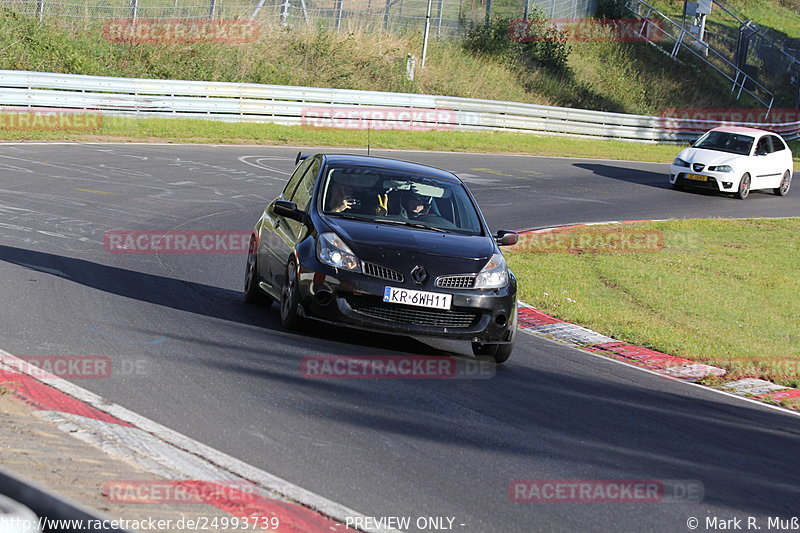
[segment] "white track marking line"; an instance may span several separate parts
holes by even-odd
[[[220,476],[234,474],[245,479],[330,517],[344,524],[347,517],[356,517],[367,518],[363,514],[337,503],[208,446],[144,417],[117,404],[111,403],[94,393],[56,376],[38,380],[80,401],[130,424],[168,444],[196,457],[196,458],[221,471]],[[33,370],[25,371],[28,367],[23,360],[0,349],[0,369],[4,360],[8,361],[14,371],[37,377]],[[386,533],[386,529],[363,531]]]

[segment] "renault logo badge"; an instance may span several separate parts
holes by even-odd
[[[428,275],[423,266],[418,265],[411,271],[411,275],[413,279],[418,285],[422,285],[428,277]]]

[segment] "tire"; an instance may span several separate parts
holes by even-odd
[[[773,189],[774,194],[781,196],[786,196],[789,192],[791,181],[791,173],[787,170],[784,174],[780,186],[777,188]]]
[[[749,173],[745,173],[741,178],[738,190],[735,194],[736,198],[743,200],[747,198],[750,192],[751,180]]]
[[[280,314],[280,319],[282,327],[289,330],[300,330],[304,324],[304,319],[298,314],[299,300],[299,296],[297,274],[297,269],[295,261],[291,260],[287,265],[281,289]]]
[[[244,299],[246,303],[253,304],[261,304],[268,305],[272,303],[273,298],[262,291],[259,287],[260,277],[258,276],[256,242],[255,237],[251,237],[247,259],[244,283]]]
[[[508,360],[513,350],[514,346],[514,342],[503,344],[485,344],[477,342],[473,342],[472,345],[473,354],[478,358],[486,358],[491,357],[496,364],[502,364]]]

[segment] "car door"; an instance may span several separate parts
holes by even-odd
[[[273,287],[281,287],[288,259],[293,252],[295,245],[307,235],[309,229],[304,223],[288,218],[275,215],[273,210],[274,230],[275,238],[272,243],[270,269],[270,273]],[[320,168],[320,161],[316,158],[310,158],[309,164],[303,170],[302,175],[293,190],[285,191],[286,195],[283,199],[295,203],[299,210],[308,211]]]
[[[258,254],[259,258],[258,268],[260,278],[273,287],[273,271],[277,264],[283,265],[283,259],[279,260],[275,254],[280,249],[281,237],[276,233],[283,221],[283,217],[278,217],[273,210],[274,200],[264,210],[261,216]],[[308,157],[298,165],[285,186],[280,196],[275,200],[286,199],[291,196],[314,159]]]
[[[773,151],[769,154],[770,174],[766,187],[773,188],[779,187],[782,179],[783,173],[791,167],[791,156],[788,149],[782,139],[775,135],[770,135]]]
[[[763,135],[756,141],[753,153],[753,172],[751,178],[751,189],[757,189],[764,188],[772,171],[769,162],[769,156],[772,151],[772,142],[768,135]]]

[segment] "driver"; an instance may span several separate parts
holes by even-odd
[[[352,185],[333,181],[328,192],[330,198],[329,203],[329,211],[338,213],[343,212],[348,212],[352,210],[357,210],[361,205],[360,201],[356,196],[356,190]]]

